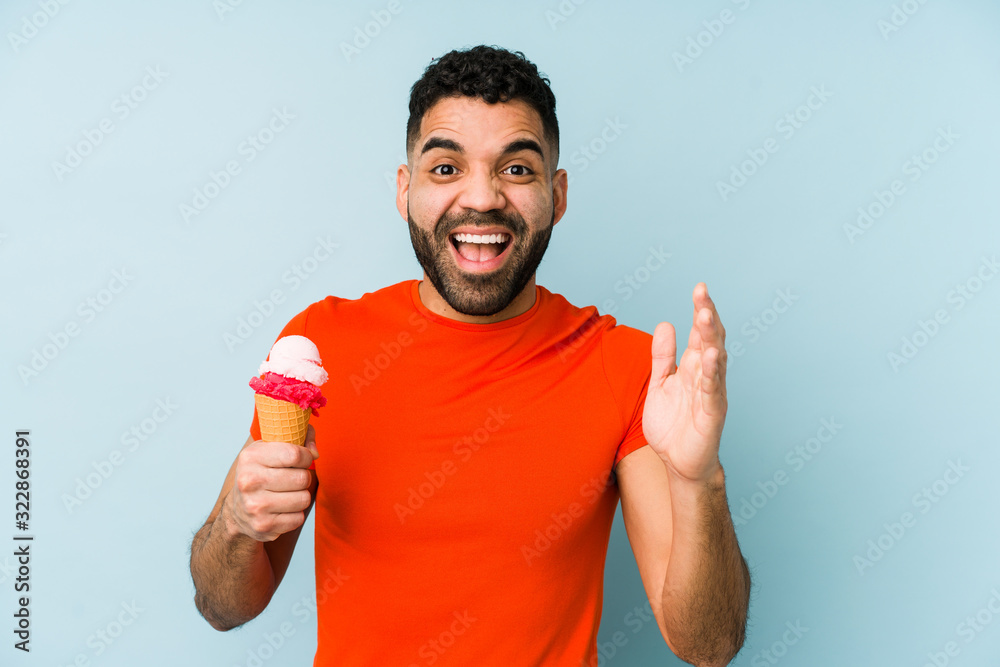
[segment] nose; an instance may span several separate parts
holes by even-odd
[[[487,170],[481,169],[470,174],[465,180],[464,186],[457,202],[462,208],[484,212],[504,209],[506,205],[506,200],[503,194],[501,181]]]

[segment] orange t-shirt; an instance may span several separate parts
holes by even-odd
[[[417,280],[408,280],[350,300],[330,296],[293,317],[280,335],[301,334],[315,341],[330,379],[322,388],[328,402],[313,419],[320,456],[314,464],[319,483],[314,510],[318,629],[317,666],[533,665],[566,666],[595,665],[605,559],[619,493],[612,470],[620,459],[645,444],[640,421],[651,368],[651,335],[598,315],[595,307],[578,308],[538,285],[533,308],[514,318],[486,325],[461,323],[432,313],[420,302]],[[251,435],[261,438],[255,413]]]

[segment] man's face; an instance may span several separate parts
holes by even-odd
[[[410,165],[399,169],[397,205],[408,221],[413,249],[431,284],[452,309],[469,316],[487,316],[502,312],[532,280],[546,249],[552,228],[565,211],[565,171],[561,170],[553,177],[555,156],[544,138],[540,115],[521,100],[490,105],[476,98],[458,97],[441,99],[423,116],[420,134],[409,157]]]

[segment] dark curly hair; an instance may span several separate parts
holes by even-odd
[[[494,46],[478,45],[465,50],[454,50],[431,62],[420,79],[413,84],[410,95],[406,145],[408,155],[412,151],[418,135],[422,118],[431,107],[442,98],[464,96],[479,98],[489,104],[519,99],[525,102],[539,114],[542,122],[544,137],[555,149],[554,155],[557,161],[559,150],[559,132],[555,110],[556,100],[549,86],[549,79],[540,74],[537,67],[518,51],[513,52]]]

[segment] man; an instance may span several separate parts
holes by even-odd
[[[519,53],[481,46],[447,54],[430,65],[411,91],[406,163],[397,170],[397,208],[406,221],[424,276],[348,300],[330,296],[295,316],[280,335],[302,334],[316,341],[331,379],[323,388],[330,402],[313,421],[305,447],[262,441],[255,416],[249,439],[231,467],[213,511],[192,542],[191,566],[197,607],[213,627],[223,631],[251,620],[264,609],[286,571],[301,525],[315,503],[318,665],[596,665],[604,564],[613,515],[620,496],[625,524],[655,619],[668,645],[679,657],[695,665],[726,665],[742,646],[751,580],[731,523],[718,451],[726,410],[724,328],[702,282],[693,291],[694,319],[686,350],[677,366],[674,327],[659,323],[653,337],[571,304],[535,283],[535,271],[567,203],[567,173],[558,167],[558,129],[549,82]]]

